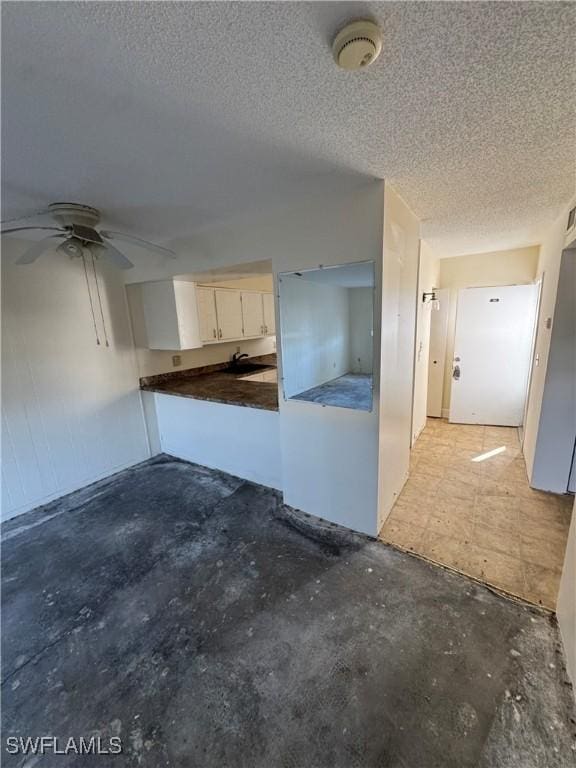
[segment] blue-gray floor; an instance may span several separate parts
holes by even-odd
[[[291,398],[298,400],[352,409],[368,411],[372,410],[372,375],[348,373],[335,379],[310,389]]]
[[[2,712],[4,737],[54,735],[61,739],[100,736],[103,746],[112,735],[122,740],[122,755],[87,759],[90,764],[147,768],[354,768],[566,768],[574,763],[575,714],[556,627],[548,615],[500,597],[480,585],[368,539],[318,522],[284,507],[278,493],[215,471],[164,457],[158,457],[3,526],[3,663]],[[86,757],[8,755],[3,749],[4,766],[85,766]]]

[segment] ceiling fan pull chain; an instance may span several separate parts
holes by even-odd
[[[87,268],[85,258],[85,254],[82,248],[82,259],[83,265],[90,305],[97,345],[100,345],[100,341],[96,321],[91,293],[89,283]]]
[[[97,273],[94,253],[90,250],[94,275],[97,291],[98,300],[100,312],[105,340],[105,346],[110,347],[109,343],[106,326],[101,298]]]

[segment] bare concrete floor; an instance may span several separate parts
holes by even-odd
[[[2,712],[4,736],[36,736],[122,738],[122,755],[103,757],[3,755],[5,766],[62,766],[91,764],[148,768],[384,768],[564,768],[575,763],[576,714],[554,619],[542,611],[512,602],[467,579],[385,545],[313,520],[282,506],[278,493],[226,475],[165,457],[160,457],[6,524],[3,529],[3,661]]]
[[[457,570],[524,599],[555,610],[574,497],[540,492],[530,488],[516,428],[451,424],[441,419],[429,419],[412,452],[410,477],[380,534],[383,540]]]
[[[370,411],[372,407],[372,376],[365,374],[355,374],[349,373],[313,388],[293,397],[293,399],[339,407]]]

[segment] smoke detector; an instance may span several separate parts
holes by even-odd
[[[348,24],[337,34],[332,47],[334,57],[337,64],[342,68],[348,70],[355,70],[364,68],[372,64],[379,55],[382,47],[382,36],[380,30],[376,24],[368,20],[358,20]]]

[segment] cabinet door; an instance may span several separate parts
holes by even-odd
[[[264,328],[263,305],[261,293],[251,292],[242,292],[241,297],[242,305],[243,333],[244,337],[256,337],[264,335]]]
[[[214,289],[199,287],[196,290],[199,322],[201,339],[206,343],[218,341],[218,329]]]
[[[174,288],[177,313],[180,342],[180,349],[186,349],[201,348],[203,340],[200,333],[196,291],[196,287],[194,283],[190,282],[174,280]]]
[[[182,350],[202,347],[198,324],[195,289],[193,283],[174,280],[164,280],[141,284],[142,309],[146,336],[146,346],[151,349]],[[137,328],[140,321],[136,320]]]
[[[274,298],[273,294],[266,293],[262,295],[264,318],[265,333],[268,335],[275,335],[276,331],[275,322],[275,317]]]
[[[241,296],[240,291],[228,289],[215,289],[216,308],[218,321],[218,338],[221,340],[233,340],[242,338],[242,313]]]

